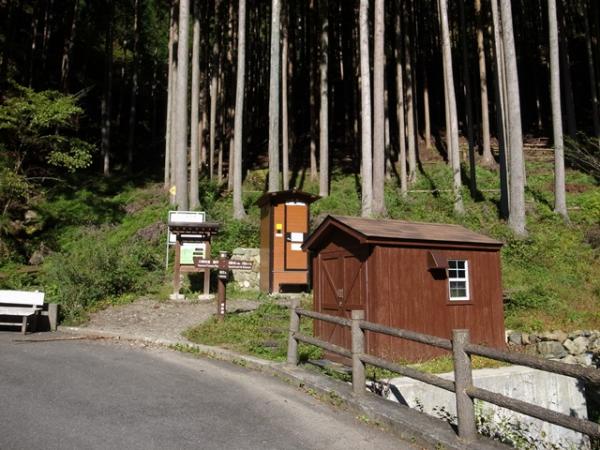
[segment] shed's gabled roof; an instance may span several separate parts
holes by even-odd
[[[312,234],[308,236],[303,245],[304,249],[314,249],[328,234],[328,230],[337,229],[354,237],[362,243],[424,242],[445,243],[493,247],[502,247],[502,243],[485,235],[479,234],[459,225],[427,223],[412,222],[397,220],[370,219],[357,217],[336,216],[328,215]]]

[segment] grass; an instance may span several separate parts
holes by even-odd
[[[254,355],[271,361],[285,361],[287,356],[287,340],[289,325],[289,309],[272,301],[267,301],[259,306],[255,311],[226,315],[224,321],[220,322],[215,318],[185,332],[185,336],[192,342],[222,347],[242,353]],[[320,350],[312,346],[299,345],[300,360],[319,358],[321,354]],[[303,319],[301,329],[303,333],[312,334],[312,321]]]
[[[457,223],[500,240],[505,244],[502,250],[502,275],[505,298],[505,321],[507,328],[528,331],[536,331],[554,329],[600,328],[600,250],[586,242],[586,233],[600,228],[600,190],[594,177],[573,169],[566,170],[567,201],[571,221],[567,224],[553,212],[553,167],[551,161],[528,158],[526,170],[528,183],[526,195],[528,239],[515,239],[506,222],[498,218],[499,186],[497,171],[477,167],[477,185],[479,192],[475,199],[471,197],[466,186],[463,191],[466,213],[461,216],[455,214],[452,208],[451,177],[450,169],[442,163],[426,164],[408,197],[402,199],[394,179],[387,182],[385,193],[389,218],[424,222]],[[356,178],[335,172],[331,184],[331,196],[312,204],[312,217],[328,213],[348,215],[360,215],[360,204]],[[312,193],[318,192],[317,186],[308,181],[303,188]]]
[[[256,310],[247,312],[227,314],[222,322],[214,318],[185,332],[185,337],[195,343],[220,347],[274,361],[285,361],[287,356],[287,346],[290,315],[288,308],[269,299],[259,306]],[[440,373],[451,372],[453,368],[452,359],[449,355],[418,363],[410,363],[406,361],[396,361],[400,364],[406,365],[428,373]],[[305,361],[309,359],[320,359],[323,355],[323,351],[315,346],[300,344],[299,349],[299,361]],[[507,364],[474,355],[471,366],[475,369],[501,367]],[[371,366],[367,366],[367,377],[376,380],[395,377],[399,374]],[[303,317],[300,323],[302,333],[311,335],[313,328],[313,320]],[[328,368],[321,369],[330,376],[346,381],[350,381],[350,376]],[[310,298],[305,298],[302,303],[302,307],[311,309]]]
[[[553,167],[551,161],[529,157],[526,168],[528,184],[526,192],[528,239],[514,239],[506,223],[498,218],[499,187],[497,171],[477,167],[478,196],[472,199],[466,187],[463,192],[466,214],[459,216],[452,211],[451,170],[443,163],[425,163],[409,195],[402,198],[395,179],[387,180],[385,194],[389,217],[415,221],[456,223],[503,241],[502,258],[502,274],[505,297],[505,321],[508,328],[529,331],[556,329],[600,328],[600,249],[587,236],[600,234],[600,192],[597,179],[578,170],[568,169],[566,174],[568,203],[571,223],[566,224],[552,212]],[[93,228],[110,249],[118,249],[144,236],[143,244],[148,250],[142,254],[154,261],[149,269],[158,273],[164,254],[164,225],[169,207],[166,196],[159,184],[149,184],[137,187],[127,180],[93,179],[84,183],[74,182],[78,189],[64,185],[46,194],[34,207],[40,216],[39,223],[23,245],[23,253],[0,266],[0,285],[9,288],[33,286],[44,288],[36,274],[23,274],[18,271],[31,252],[42,243],[58,254],[72,255],[82,246],[81,237],[84,230]],[[244,183],[244,203],[249,218],[242,221],[231,220],[232,199],[230,194],[206,178],[201,179],[201,209],[206,211],[209,219],[222,223],[222,229],[213,242],[213,251],[258,246],[260,212],[255,203],[265,184],[266,170],[257,170],[249,173]],[[355,175],[334,171],[331,178],[331,195],[314,203],[311,212],[313,219],[324,214],[360,215],[360,181]],[[93,302],[104,304],[144,289],[161,292],[171,279],[161,272],[151,285],[134,283],[124,291]],[[234,289],[231,283],[228,293],[233,298],[265,299],[258,292],[242,293]],[[313,193],[318,193],[318,185],[307,177],[298,188]]]

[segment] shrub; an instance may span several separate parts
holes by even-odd
[[[116,244],[111,244],[107,238],[110,228],[85,228],[77,237],[77,242],[66,252],[54,254],[47,258],[41,280],[49,301],[60,303],[62,318],[69,322],[76,322],[82,320],[87,312],[103,301],[114,299],[126,293],[148,291],[153,281],[158,282],[160,258],[152,249],[143,243],[134,239]]]
[[[507,311],[520,310],[537,309],[541,310],[546,309],[554,305],[555,307],[558,300],[556,295],[538,284],[532,282],[532,285],[515,292],[508,298],[507,305]]]
[[[259,227],[257,224],[241,220],[229,220],[222,224],[222,228],[216,237],[213,243],[213,255],[217,255],[220,250],[231,252],[238,247],[245,247],[252,248],[259,247]]]

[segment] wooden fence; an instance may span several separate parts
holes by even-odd
[[[392,371],[408,377],[455,393],[456,398],[458,434],[461,439],[468,441],[475,439],[477,434],[475,418],[474,400],[479,399],[516,412],[583,433],[593,438],[600,438],[600,425],[591,421],[571,416],[474,386],[472,376],[471,355],[477,355],[491,359],[528,367],[575,378],[591,386],[600,386],[600,370],[553,361],[518,353],[512,353],[470,343],[468,330],[453,330],[452,340],[390,327],[365,321],[364,310],[352,310],[351,319],[300,309],[295,301],[291,307],[287,362],[293,365],[298,365],[298,341],[314,345],[352,360],[352,382],[354,394],[360,396],[366,393],[365,365],[367,364]],[[449,380],[374,356],[365,352],[365,331],[379,333],[441,348],[452,352],[454,367],[454,381]],[[302,316],[351,328],[351,350],[300,333],[300,321]]]

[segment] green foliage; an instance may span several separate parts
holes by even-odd
[[[9,205],[12,203],[18,204],[26,201],[30,193],[31,187],[24,176],[14,171],[9,165],[9,163],[2,151],[0,154],[0,206],[4,206],[4,214],[0,215],[0,233],[6,227],[9,216],[6,213]]]
[[[543,328],[566,327],[597,326],[596,318],[592,314],[597,308],[599,298],[597,289],[598,281],[594,273],[597,272],[599,263],[592,249],[585,245],[582,229],[567,226],[551,217],[530,225],[530,238],[522,241],[508,237],[502,252],[503,260],[503,280],[507,301],[505,308],[507,327],[532,331],[538,331]],[[571,320],[578,311],[581,322],[577,325]]]
[[[39,286],[36,279],[35,272],[23,271],[23,266],[13,263],[7,263],[1,267],[2,273],[2,277],[0,277],[0,289],[23,290],[29,290],[32,288],[39,288]]]
[[[220,232],[214,241],[213,249],[215,255],[222,250],[231,252],[238,247],[245,247],[254,248],[259,246],[259,227],[256,223],[252,223],[247,221],[233,220],[224,222]]]
[[[96,192],[83,188],[74,191],[70,190],[51,196],[46,200],[37,205],[37,209],[47,221],[65,226],[72,225],[89,225],[107,223],[115,223],[123,214],[122,208],[123,204],[110,198],[106,198],[101,196]]]
[[[44,262],[42,273],[34,283],[46,292],[48,300],[60,303],[63,319],[72,323],[85,319],[87,313],[105,304],[120,301],[131,301],[137,295],[154,291],[162,283],[163,271],[162,262],[166,232],[165,222],[168,208],[165,196],[157,186],[151,186],[141,189],[125,188],[118,196],[104,196],[86,189],[75,191],[65,189],[38,204],[38,211],[47,226],[43,236],[45,244],[55,250]],[[20,281],[32,282],[17,273],[3,280],[3,285]],[[12,273],[7,265],[0,272]]]
[[[578,195],[576,201],[572,202],[573,206],[580,208],[578,211],[585,211],[585,215],[577,214],[581,220],[583,222],[591,224],[596,223],[600,223],[600,193],[597,189],[585,192]]]
[[[76,96],[65,95],[55,91],[36,91],[13,83],[0,105],[0,207],[2,214],[0,221],[0,235],[14,240],[14,235],[21,233],[20,227],[10,227],[10,221],[24,212],[33,206],[33,200],[38,201],[44,195],[43,182],[49,179],[57,181],[57,177],[88,167],[91,163],[93,146],[76,136],[78,122],[83,113]],[[41,228],[36,226],[34,230],[27,230],[27,235]]]
[[[78,103],[78,97],[49,90],[37,92],[29,88],[13,84],[13,89],[0,106],[0,139],[5,149],[16,161],[15,169],[18,173],[24,163],[28,165],[44,163],[71,171],[88,167],[91,163],[92,145],[74,136],[71,132],[76,130],[79,117],[84,113]]]
[[[108,237],[112,231],[112,227],[82,229],[78,234],[75,241],[68,251],[51,255],[46,261],[41,279],[41,283],[44,287],[48,301],[60,303],[63,318],[69,322],[76,322],[85,318],[85,313],[97,306],[99,302],[116,298],[127,293],[135,292],[139,293],[148,291],[159,281],[158,276],[161,262],[157,254],[150,249],[144,242],[135,239],[117,244],[111,244]]]
[[[332,195],[321,199],[311,206],[311,214],[315,217],[321,214],[328,214],[345,215],[350,216],[360,214],[361,206],[361,202],[358,193],[360,186],[354,178],[349,176],[342,177],[337,175],[331,182],[331,189]]]
[[[549,440],[545,433],[538,429],[536,430],[531,425],[522,422],[512,415],[497,411],[495,412],[480,401],[476,399],[475,404],[476,426],[479,433],[514,448],[521,450],[573,450],[577,448],[572,441],[568,441],[564,439],[559,439],[558,442]],[[441,418],[455,424],[457,417],[450,414],[438,414]]]
[[[216,208],[217,203],[220,198],[219,186],[215,180],[211,180],[207,177],[201,177],[199,181],[199,191],[200,209],[206,211],[212,217],[218,220],[218,219],[223,217],[223,206],[221,203],[220,207]]]
[[[245,206],[249,211],[249,218],[245,220],[238,220],[232,219],[232,196],[221,192],[217,183],[206,178],[202,178],[199,182],[200,209],[207,213],[207,220],[218,222],[221,226],[219,232],[213,240],[212,245],[212,252],[215,256],[219,251],[226,251],[231,252],[238,247],[259,247],[259,232],[258,211],[253,202],[258,198],[257,195],[247,195],[245,201]]]
[[[1,152],[0,153],[0,198],[5,198],[9,196],[14,196],[21,199],[25,198],[29,187],[25,178],[9,168],[11,163],[4,149],[0,148]]]

